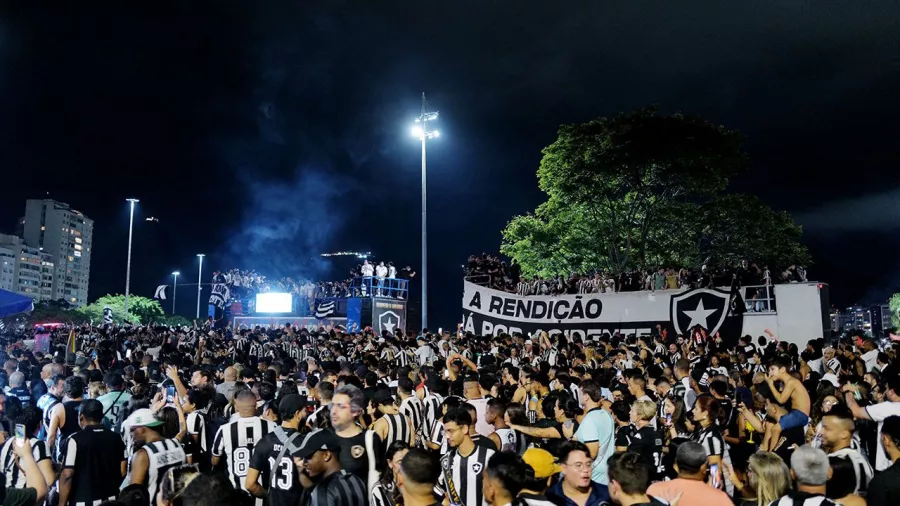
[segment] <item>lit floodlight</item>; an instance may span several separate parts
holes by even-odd
[[[439,130],[438,132],[437,130],[433,132],[433,137],[439,137],[440,135]]]
[[[413,136],[417,138],[422,138],[424,134],[424,131],[422,127],[418,125],[414,125],[416,126],[413,126],[411,131]]]

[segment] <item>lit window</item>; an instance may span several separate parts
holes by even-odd
[[[74,261],[74,258],[72,256],[68,256],[67,258],[70,262]]]
[[[82,255],[81,251],[75,251],[74,254],[75,257],[81,257]],[[70,258],[71,261],[72,259],[72,257],[68,257]]]
[[[82,243],[82,239],[80,237],[76,237],[75,240],[75,241],[77,244],[81,244]]]
[[[46,229],[46,227],[45,226],[41,226],[41,231],[45,231]]]

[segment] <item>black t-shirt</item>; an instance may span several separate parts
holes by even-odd
[[[346,438],[338,436],[341,446],[339,458],[343,469],[354,474],[367,483],[369,461],[367,452],[365,439],[366,431],[365,430],[354,436]],[[384,468],[383,447],[381,439],[377,434],[373,433],[373,445],[375,453],[376,470],[380,471]]]
[[[254,449],[250,463],[250,467],[260,472],[262,485],[269,493],[269,506],[293,506],[299,503],[303,490],[300,483],[298,474],[289,450],[285,453],[280,462],[275,462],[284,447],[275,432],[270,432],[263,437]],[[304,436],[299,435],[293,439],[291,446],[298,448]],[[290,438],[297,430],[289,428],[284,428],[285,437]]]
[[[617,428],[615,434],[615,447],[626,447],[630,446],[634,431],[632,426],[628,425],[626,426],[622,426]]]
[[[868,486],[866,497],[867,502],[872,505],[885,504],[892,504],[900,494],[900,461],[896,461],[892,466],[881,472],[877,473]]]
[[[100,425],[93,425],[85,428],[73,434],[67,441],[63,463],[63,468],[75,470],[69,500],[71,504],[80,503],[90,504],[99,501],[115,498],[118,494],[121,481],[121,464],[125,459],[125,446],[120,436]]]
[[[804,427],[795,427],[787,430],[783,430],[774,451],[783,461],[790,462],[790,458],[795,448],[805,445],[805,438]]]
[[[642,455],[647,465],[649,474],[651,481],[660,479],[666,470],[662,458],[663,454],[662,447],[663,444],[662,439],[658,432],[648,425],[634,432],[628,450]]]
[[[555,455],[556,453],[556,449],[564,439],[544,438],[532,438],[536,446],[546,450]],[[542,428],[555,428],[563,436],[562,425],[554,419],[544,418],[536,421],[533,427]]]

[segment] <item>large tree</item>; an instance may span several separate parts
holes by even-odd
[[[616,273],[630,268],[663,265],[696,265],[704,261],[732,262],[742,254],[774,263],[809,263],[809,255],[799,243],[800,230],[786,214],[773,212],[752,196],[719,196],[727,186],[730,177],[742,169],[747,158],[741,149],[742,137],[736,132],[689,115],[660,116],[655,109],[642,109],[634,112],[574,125],[562,125],[557,141],[545,148],[538,172],[539,185],[549,198],[532,213],[513,218],[503,232],[502,252],[518,261],[526,275],[546,275],[600,269]],[[767,241],[760,238],[766,230],[770,234]],[[740,212],[752,212],[745,218]]]

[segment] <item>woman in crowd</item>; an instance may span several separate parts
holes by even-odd
[[[695,427],[693,423],[688,419],[689,412],[686,408],[683,398],[669,395],[665,398],[664,405],[665,422],[664,439],[665,441],[663,461],[667,471],[667,476],[673,479],[678,476],[673,467],[678,446],[682,443],[690,440]]]
[[[400,463],[409,450],[409,444],[404,441],[395,441],[388,446],[385,455],[387,466],[382,473],[380,479],[372,489],[370,497],[370,506],[395,506],[399,497],[399,491],[396,486]]]
[[[723,462],[730,462],[728,450],[720,429],[720,424],[722,423],[723,411],[720,403],[710,395],[701,395],[696,401],[692,411],[693,419],[700,426],[693,435],[692,440],[704,446],[708,456],[708,464],[712,470],[715,465],[717,470],[714,479],[720,483],[720,489],[723,482],[722,478]],[[725,488],[730,489],[728,481]]]
[[[724,472],[726,479],[733,483],[735,491],[734,503],[738,506],[766,506],[773,503],[791,489],[792,483],[789,469],[782,459],[773,453],[767,452],[757,452],[749,458],[747,469],[747,477],[746,482],[738,477],[729,463],[724,466]]]

